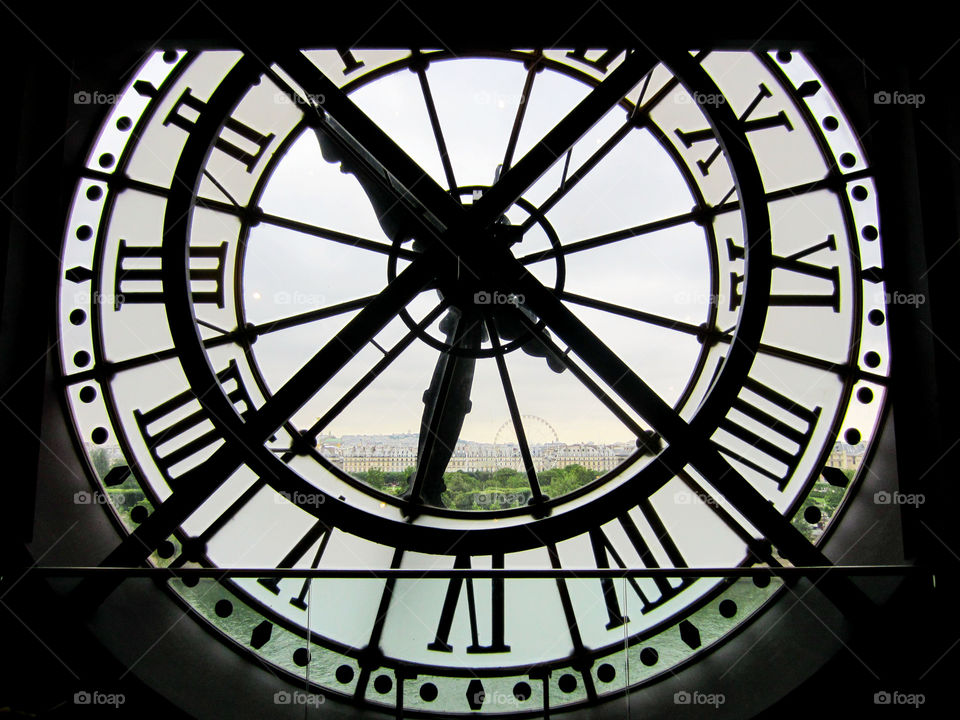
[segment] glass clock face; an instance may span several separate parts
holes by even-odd
[[[815,69],[800,53],[517,51],[458,56],[442,51],[310,50],[264,60],[229,51],[155,53],[109,111],[77,184],[63,249],[59,327],[67,402],[104,506],[118,524],[117,560],[161,565],[373,571],[371,576],[168,581],[170,591],[226,639],[330,697],[445,714],[532,712],[590,702],[644,683],[695,659],[763,609],[782,587],[780,580],[661,575],[633,578],[576,577],[576,571],[616,568],[689,568],[828,563],[816,546],[837,521],[879,423],[889,368],[876,197],[870,168],[851,128]],[[377,569],[570,570],[564,577],[376,577]]]

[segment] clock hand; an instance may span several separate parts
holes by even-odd
[[[474,357],[444,351],[438,359],[430,385],[423,397],[425,407],[422,418],[418,447],[417,467],[412,477],[411,488],[405,497],[414,503],[423,503],[439,507],[444,507],[441,497],[446,488],[443,481],[443,476],[460,435],[465,417],[471,408],[470,398],[476,361]],[[483,327],[478,316],[452,308],[439,326],[446,333],[448,345],[456,349],[477,351],[482,341]]]
[[[496,183],[472,208],[471,215],[475,223],[481,227],[488,227],[564,154],[617,104],[622,100],[650,69],[657,65],[659,61],[649,50],[643,48],[634,50],[569,113],[517,162],[501,174]]]
[[[326,131],[316,127],[315,131],[323,158],[330,163],[340,163],[341,172],[354,175],[370,201],[381,227],[388,238],[394,241],[404,242],[413,236],[410,229],[411,224],[405,214],[407,209],[395,195],[385,188],[382,182],[378,181],[370,170],[362,161],[358,152],[353,152],[334,140]]]
[[[530,334],[529,338],[521,344],[521,349],[530,356],[545,358],[549,368],[556,373],[561,373],[566,370],[566,366],[563,362],[545,343],[541,336]],[[523,334],[529,332],[515,313],[495,313],[498,325],[500,337],[508,341],[519,339]],[[517,309],[527,317],[533,323],[538,323],[538,319],[532,312],[522,305],[516,304]],[[549,341],[550,337],[549,330],[543,328],[541,332]]]

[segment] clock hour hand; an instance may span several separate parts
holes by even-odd
[[[417,466],[411,481],[411,488],[406,497],[414,502],[440,507],[444,506],[441,497],[446,488],[443,480],[443,476],[460,436],[465,417],[471,408],[471,395],[476,359],[468,355],[460,355],[447,351],[440,355],[429,387],[423,396],[424,406],[419,438]],[[440,328],[446,335],[446,341],[451,347],[468,351],[479,350],[482,340],[483,326],[478,316],[451,309],[441,322]]]
[[[496,314],[499,332],[503,340],[514,341],[528,331],[516,313],[523,313],[533,324],[538,322],[537,317],[525,307],[517,303],[515,312],[500,312]],[[521,344],[521,349],[530,356],[545,358],[549,368],[556,373],[562,373],[567,367],[558,355],[547,346],[540,337],[533,335]],[[545,327],[542,332],[548,340],[551,336]]]

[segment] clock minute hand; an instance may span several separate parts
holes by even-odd
[[[425,407],[422,419],[418,447],[417,467],[413,474],[411,488],[405,497],[412,502],[443,507],[442,494],[446,489],[443,477],[461,432],[466,414],[471,410],[471,394],[476,360],[472,356],[455,354],[448,351],[440,355],[429,387],[423,397]],[[477,317],[452,309],[441,323],[441,330],[446,333],[448,343],[452,348],[470,351],[479,349],[482,341],[483,326]]]
[[[403,190],[396,188],[394,192],[387,189],[389,175],[384,170],[379,174],[373,160],[364,156],[362,148],[349,145],[344,138],[333,133],[330,126],[315,129],[322,156],[328,163],[340,163],[341,172],[354,176],[369,199],[384,233],[393,241],[404,241],[412,237],[410,220],[406,216],[410,209],[399,199]]]

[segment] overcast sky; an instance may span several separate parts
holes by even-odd
[[[567,257],[567,290],[698,324],[706,318],[709,273],[703,230],[692,224]],[[386,260],[382,255],[327,242],[263,224],[255,230],[248,245],[245,284],[247,313],[253,323],[379,291],[386,281]],[[694,202],[674,163],[646,131],[635,130],[547,216],[563,244],[691,210]],[[505,151],[526,75],[519,63],[466,61],[431,65],[429,77],[458,185],[489,185]],[[387,242],[371,205],[355,178],[322,159],[315,135],[304,134],[280,163],[261,203],[265,211]],[[567,372],[557,375],[542,360],[517,351],[507,357],[522,413],[544,418],[564,442],[629,440],[631,433]],[[574,310],[670,403],[676,401],[694,366],[700,346],[690,337],[594,310]],[[421,398],[436,364],[437,352],[418,341],[331,428],[336,434],[416,431],[423,408]],[[445,176],[415,74],[398,72],[358,90],[351,98],[444,188]],[[549,71],[537,76],[527,108],[515,158],[519,158],[588,92],[585,85]],[[349,315],[263,337],[254,348],[270,383],[277,388],[317,349],[317,337],[335,331]],[[492,442],[509,415],[493,359],[478,361],[471,410],[463,430],[464,439]],[[298,415],[305,419],[321,414],[325,403],[344,391],[381,353],[370,347]],[[617,107],[574,148],[571,172],[624,122],[624,112]],[[562,160],[523,196],[538,205],[560,185]],[[523,255],[547,247],[546,234],[536,225],[514,249]],[[542,281],[552,285],[556,278],[553,260],[530,266]],[[412,304],[418,320],[439,300],[431,291]],[[406,328],[397,320],[377,340],[397,340]],[[528,215],[516,206],[507,213],[515,225]]]

